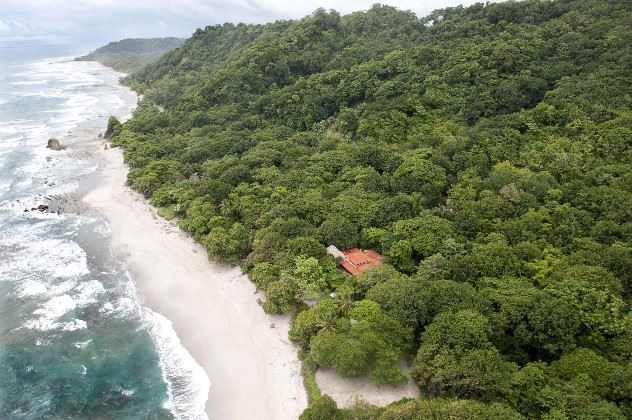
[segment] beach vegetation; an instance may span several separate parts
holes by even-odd
[[[318,367],[316,363],[312,359],[310,354],[299,350],[298,354],[301,361],[301,371],[303,382],[307,395],[308,405],[312,405],[317,400],[321,397],[321,391],[315,377],[315,373]]]
[[[110,139],[119,135],[122,129],[122,125],[120,121],[115,117],[114,116],[110,116],[107,125],[106,130],[103,136],[106,139]]]

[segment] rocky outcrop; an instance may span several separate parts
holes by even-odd
[[[52,138],[48,140],[47,147],[48,148],[55,151],[59,151],[64,149],[64,147],[59,140],[55,138]]]
[[[49,206],[46,204],[42,204],[34,208],[33,206],[30,210],[31,211],[38,211],[43,213],[45,212],[49,212]],[[29,209],[24,209],[24,212],[29,212]]]

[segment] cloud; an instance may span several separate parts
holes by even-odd
[[[338,10],[343,14],[358,10],[365,10],[371,7],[375,0],[218,0],[2,0],[2,16],[0,20],[0,41],[10,39],[32,39],[93,45],[128,37],[187,36],[200,27],[226,22],[263,23],[279,19],[299,18],[312,12],[319,7]],[[392,5],[404,10],[411,10],[420,15],[424,15],[437,8],[457,5],[461,3],[472,4],[476,0],[382,0],[381,3]]]
[[[23,23],[10,19],[0,19],[0,37],[29,37],[45,35],[50,35],[44,28],[28,23]]]

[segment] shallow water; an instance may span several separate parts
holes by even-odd
[[[69,58],[40,58],[0,60],[0,419],[79,418],[206,419],[200,399],[208,379],[181,346],[168,321],[138,303],[132,279],[123,262],[113,257],[109,226],[99,215],[81,205],[81,196],[98,178],[98,163],[90,158],[85,142],[94,139],[104,128],[109,115],[125,117],[135,106],[135,94],[117,84],[120,74],[95,63],[73,61]],[[44,147],[49,137],[57,137],[69,148],[56,153]],[[56,213],[31,210],[44,203]]]

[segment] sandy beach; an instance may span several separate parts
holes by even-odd
[[[125,186],[128,169],[124,163],[121,149],[110,149],[98,151],[101,164],[101,181],[98,187],[84,197],[85,203],[101,212],[109,222],[112,232],[113,250],[126,264],[133,277],[142,304],[169,319],[184,346],[206,373],[211,382],[206,408],[209,419],[234,420],[252,419],[271,420],[296,419],[308,404],[300,373],[300,365],[295,348],[287,338],[290,316],[267,316],[256,302],[260,295],[239,268],[211,263],[202,247],[172,223],[157,216],[155,211],[142,196]]]
[[[419,398],[420,394],[418,386],[410,379],[405,385],[399,386],[380,386],[373,383],[367,378],[343,378],[336,374],[334,370],[321,368],[316,371],[315,378],[322,394],[326,394],[331,396],[336,401],[339,408],[345,408],[352,407],[356,402],[360,400],[376,406],[384,406],[404,398]],[[409,375],[411,369],[402,362],[402,369]]]

